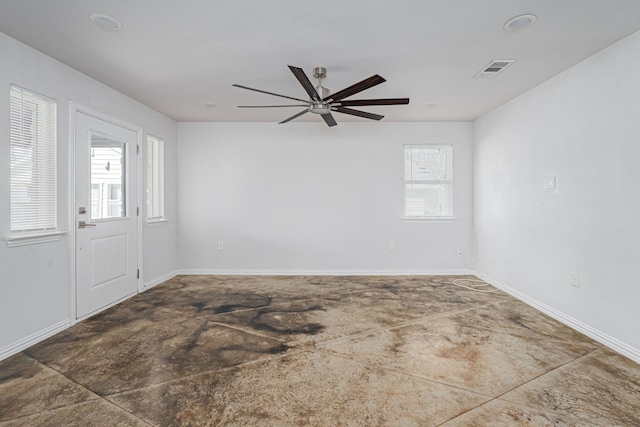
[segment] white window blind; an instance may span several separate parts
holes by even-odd
[[[164,219],[164,141],[157,137],[148,134],[147,139],[147,220],[152,221],[158,221]]]
[[[11,232],[35,232],[56,229],[56,101],[12,85],[10,89],[10,204],[11,208],[10,221]]]
[[[449,217],[453,216],[452,155],[452,145],[404,145],[405,159],[405,189],[404,216],[410,218],[426,218]]]

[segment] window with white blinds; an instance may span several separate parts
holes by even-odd
[[[453,213],[452,153],[452,145],[404,145],[405,165],[404,216],[408,218],[441,218],[452,217]]]
[[[147,139],[147,221],[151,222],[156,221],[160,221],[164,219],[164,141],[157,137],[148,134]]]
[[[11,85],[10,91],[10,232],[33,232],[53,230],[57,227],[56,216],[56,102],[51,99],[18,87]]]

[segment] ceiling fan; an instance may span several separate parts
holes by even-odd
[[[372,99],[350,100],[343,100],[349,97],[386,81],[386,80],[377,74],[339,91],[331,95],[327,88],[322,86],[322,79],[326,77],[326,69],[322,67],[315,67],[313,76],[318,79],[319,85],[315,88],[301,68],[292,66],[288,66],[308,94],[310,99],[306,100],[270,92],[237,84],[233,84],[232,86],[302,102],[302,104],[284,105],[267,105],[237,106],[241,108],[267,108],[290,107],[305,107],[305,109],[278,123],[286,123],[309,112],[320,114],[329,127],[338,125],[331,113],[332,111],[379,121],[385,116],[348,108],[354,106],[399,105],[410,103],[408,98]]]

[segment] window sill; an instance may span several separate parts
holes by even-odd
[[[146,220],[145,225],[148,227],[152,227],[161,226],[166,224],[169,223],[169,220],[165,218],[160,218],[162,219],[156,219]]]
[[[453,223],[456,221],[456,217],[452,216],[432,217],[408,217],[406,216],[401,218],[402,222],[407,223],[428,223],[432,222],[437,223]]]
[[[6,237],[5,241],[8,247],[15,247],[36,244],[58,241],[68,231],[50,231],[52,232],[33,233],[17,234]]]

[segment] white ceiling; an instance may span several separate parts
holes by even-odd
[[[377,73],[388,81],[350,98],[411,97],[409,106],[356,107],[363,110],[385,115],[387,121],[465,121],[474,119],[615,42],[640,29],[640,0],[328,0],[317,2],[291,0],[0,0],[0,31],[23,42],[179,121],[259,121],[278,122],[300,110],[293,108],[239,110],[236,105],[287,104],[287,100],[230,86],[234,83],[306,99],[306,94],[286,65],[301,66],[311,78],[313,67],[324,66],[329,70],[324,84],[334,92]],[[474,75],[493,59],[516,59],[515,63],[494,79],[473,79]],[[535,13],[538,22],[523,31],[510,33],[502,30],[506,20],[522,13]],[[95,26],[87,17],[93,13],[104,13],[120,21],[124,27],[120,32],[108,32]],[[337,121],[367,121],[360,118],[334,113]],[[307,114],[296,120],[323,122],[317,115]],[[213,109],[202,106],[206,100],[219,105]],[[439,103],[439,108],[427,108],[433,102]]]

